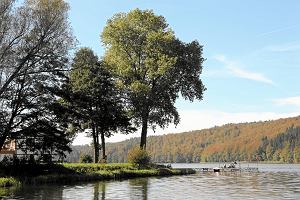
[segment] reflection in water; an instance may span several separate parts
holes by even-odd
[[[105,197],[106,191],[106,184],[108,183],[104,182],[98,182],[94,184],[94,200],[104,200],[107,198]]]
[[[132,179],[121,181],[114,181],[100,182],[94,183],[93,188],[93,198],[94,200],[115,199],[132,199],[147,200],[148,198],[148,186],[149,178],[138,178],[136,179]]]
[[[129,182],[130,190],[132,191],[130,196],[133,197],[141,197],[138,199],[147,200],[148,198],[148,185],[149,179],[147,178],[139,178],[135,179],[130,179]]]
[[[10,192],[9,193],[2,196],[6,197],[3,199],[12,199],[10,198],[19,199],[30,199],[34,200],[41,199],[62,199],[63,193],[63,186],[37,186],[23,187],[19,186],[21,187],[14,188],[7,190]]]
[[[32,200],[43,199],[83,200],[88,199],[95,200],[116,199],[129,200],[168,199],[259,199],[300,199],[300,168],[295,169],[293,168],[290,172],[286,171],[265,171],[257,173],[233,172],[235,173],[214,173],[206,172],[185,176],[161,177],[143,178],[119,181],[110,181],[61,186],[57,185],[43,186],[28,186],[17,189],[4,190],[0,190],[0,196],[7,196],[7,199],[28,199]]]
[[[0,187],[0,198],[5,196],[8,197],[14,196],[19,188],[15,187],[4,188]]]

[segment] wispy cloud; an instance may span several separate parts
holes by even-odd
[[[220,62],[227,63],[228,63],[228,61],[225,55],[216,55],[214,58],[218,61]]]
[[[273,85],[275,85],[275,84],[272,80],[268,78],[264,75],[260,73],[254,72],[249,71],[241,68],[239,63],[235,61],[229,60],[223,55],[217,55],[219,56],[215,56],[215,59],[220,62],[224,64],[227,70],[232,74],[237,77],[251,80],[265,83]]]
[[[288,44],[274,45],[273,45],[265,47],[264,50],[274,52],[283,52],[298,51],[300,50],[300,46],[299,42],[298,44],[293,44],[292,43]]]
[[[228,68],[232,73],[238,77],[252,80],[262,82],[269,84],[275,85],[273,81],[267,78],[262,74],[260,73],[252,72],[240,69],[236,67],[230,66],[228,66]]]
[[[264,32],[258,35],[258,37],[261,37],[269,35],[276,33],[282,32],[287,30],[292,29],[298,26],[298,25],[295,24],[295,25],[288,26],[279,28]]]
[[[296,96],[294,97],[290,97],[277,99],[273,100],[275,104],[282,105],[291,105],[300,107],[300,96]]]

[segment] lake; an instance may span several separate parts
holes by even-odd
[[[230,172],[224,173],[202,172],[192,175],[182,176],[142,178],[118,181],[107,181],[88,183],[77,183],[73,185],[27,186],[20,188],[12,188],[9,192],[9,196],[3,199],[28,199],[32,200],[47,199],[90,200],[101,199],[138,199],[146,200],[153,199],[165,200],[176,199],[218,199],[216,200],[226,199],[230,200],[235,199],[300,199],[300,164],[253,164],[242,163],[241,167],[258,167],[260,172]],[[203,164],[171,164],[175,168],[190,168],[213,167],[218,167],[219,163]]]

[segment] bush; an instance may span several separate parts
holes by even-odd
[[[93,159],[91,155],[81,155],[80,158],[80,163],[92,163],[93,161]]]
[[[9,178],[4,178],[0,177],[0,187],[9,187],[14,186],[18,184],[20,183],[16,180],[17,179],[11,177]]]
[[[128,153],[128,162],[135,166],[139,168],[145,168],[149,166],[151,159],[151,157],[147,151],[139,148],[140,147],[135,147],[137,148],[131,149]]]

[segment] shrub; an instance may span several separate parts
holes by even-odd
[[[80,158],[80,162],[83,163],[92,163],[93,161],[93,159],[91,155],[81,155]]]
[[[151,157],[147,151],[139,148],[140,147],[138,147],[131,149],[128,153],[128,162],[139,168],[145,168],[149,166],[151,159]]]
[[[0,177],[0,187],[8,187],[13,186],[19,184],[19,182],[15,179],[11,177],[8,178],[4,178]]]

